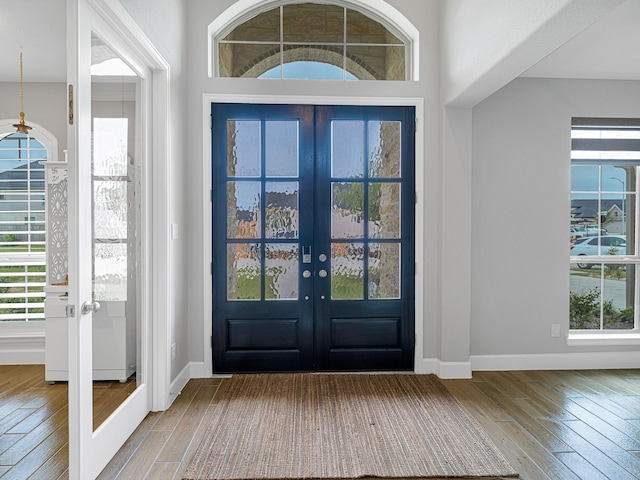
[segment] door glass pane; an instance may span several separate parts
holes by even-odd
[[[125,181],[108,181],[94,180],[94,234],[96,238],[103,239],[123,239],[127,238],[127,189],[128,183]]]
[[[331,158],[331,175],[335,178],[361,178],[364,174],[364,121],[346,121],[332,121]]]
[[[331,234],[333,239],[340,238],[363,238],[364,234],[364,186],[362,183],[348,182],[337,182],[332,184]]]
[[[228,238],[259,238],[261,234],[261,225],[260,221],[261,217],[260,196],[261,182],[232,182],[227,182],[227,234]]]
[[[253,243],[238,243],[227,245],[227,300],[261,300],[261,260],[260,245]]]
[[[261,173],[261,125],[260,121],[241,121],[231,120],[227,122],[227,175],[230,177],[258,177]]]
[[[265,187],[265,238],[298,238],[298,197],[299,189],[298,182],[266,182]]]
[[[127,243],[96,243],[94,247],[94,299],[98,301],[127,301]]]
[[[401,122],[369,121],[368,126],[369,160],[369,177],[376,178],[399,178],[401,174]]]
[[[269,177],[298,177],[298,121],[265,121],[265,163],[266,175]]]
[[[93,168],[94,176],[126,176],[128,168],[127,156],[128,130],[128,118],[94,118],[93,145]]]
[[[369,228],[368,230],[370,238],[400,238],[400,220],[401,216],[400,197],[401,188],[400,183],[389,183],[373,182],[369,184],[369,195],[368,199],[369,209]]]
[[[364,244],[360,243],[332,243],[331,250],[332,259],[331,262],[331,299],[364,299]]]
[[[399,243],[377,243],[369,245],[368,286],[368,294],[370,299],[395,299],[400,298],[400,261],[401,251]]]
[[[267,300],[294,300],[298,298],[298,263],[299,257],[298,253],[299,249],[298,244],[273,244],[266,244],[265,265],[265,296]]]

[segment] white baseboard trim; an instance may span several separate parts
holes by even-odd
[[[22,334],[0,336],[0,365],[45,364],[45,344],[44,333],[24,333]]]
[[[415,373],[420,374],[434,374],[443,379],[458,379],[471,378],[471,362],[448,362],[442,361],[436,358],[430,358],[428,359],[421,359],[416,361],[414,369]]]
[[[494,355],[474,355],[470,356],[471,370],[476,371],[537,370],[566,370],[638,368],[640,364],[640,351],[624,351],[620,352],[596,352],[574,353],[540,354]]]
[[[189,366],[190,368],[190,378],[212,378],[212,373],[209,368],[205,362],[190,362]]]
[[[182,390],[187,383],[191,377],[190,370],[190,364],[187,364],[181,371],[173,380],[170,385],[170,389],[171,403],[175,398],[176,396],[180,394]]]

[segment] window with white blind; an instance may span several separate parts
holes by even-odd
[[[46,272],[45,249],[45,173],[42,161],[47,159],[47,151],[43,144],[26,134],[13,133],[0,138],[0,322],[31,321],[44,320],[44,291]]]
[[[637,244],[638,234],[638,196],[640,156],[640,119],[586,118],[572,118],[571,184],[570,273],[570,330],[601,333],[638,333],[640,257]]]

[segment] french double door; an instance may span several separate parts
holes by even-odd
[[[212,104],[213,235],[213,368],[215,373],[244,372],[413,370],[414,352],[414,107]]]

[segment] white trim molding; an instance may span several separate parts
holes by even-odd
[[[434,374],[443,379],[466,379],[471,378],[472,374],[471,366],[471,362],[448,362],[435,358],[416,360],[415,369],[415,374]]]
[[[273,95],[213,94],[204,93],[202,99],[202,131],[203,139],[202,192],[205,208],[203,208],[203,268],[201,272],[204,304],[203,333],[203,350],[205,359],[203,365],[194,370],[198,378],[209,377],[213,372],[211,343],[213,306],[211,301],[212,279],[210,268],[212,247],[211,221],[212,217],[212,204],[208,201],[212,187],[211,182],[211,131],[209,125],[212,103],[277,104],[302,105],[317,105],[414,106],[417,125],[424,125],[424,97],[362,97]],[[416,227],[414,247],[416,264],[415,281],[414,327],[416,338],[414,367],[417,373],[435,373],[433,372],[418,372],[424,350],[423,324],[424,320],[424,289],[425,279],[424,260],[425,242],[423,229]],[[423,128],[417,128],[415,135],[415,179],[424,179],[425,137]],[[425,205],[425,184],[421,181],[416,181],[415,186],[416,198],[415,219],[424,219]],[[440,369],[448,372],[459,368],[444,364]]]
[[[403,40],[406,41],[407,50],[411,54],[407,56],[406,72],[410,72],[409,80],[419,81],[419,31],[407,17],[394,7],[383,0],[316,0],[315,3],[328,3],[334,5],[339,5],[355,9],[365,14],[389,28]],[[217,53],[213,47],[216,38],[221,37],[228,33],[232,27],[258,14],[291,2],[287,0],[238,0],[208,25],[208,75],[212,78],[217,70]]]
[[[620,351],[616,352],[594,352],[572,353],[536,354],[477,355],[470,356],[472,371],[498,371],[521,370],[570,370],[593,369],[612,369],[637,368],[640,364],[640,351]]]
[[[35,330],[31,332],[14,332],[10,334],[0,334],[0,365],[14,365],[45,364],[45,336],[44,331]]]

